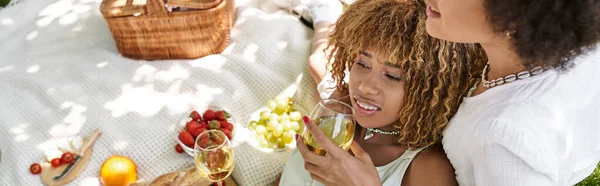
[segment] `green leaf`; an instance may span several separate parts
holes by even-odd
[[[10,0],[0,0],[0,7],[4,7],[9,4]]]
[[[600,164],[598,164],[596,168],[593,172],[592,174],[582,181],[579,183],[575,185],[577,186],[596,186],[600,185]]]

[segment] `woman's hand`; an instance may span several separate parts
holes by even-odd
[[[309,150],[300,135],[297,139],[297,147],[299,151],[304,159],[304,164],[305,168],[310,174],[313,179],[325,185],[342,185],[346,186],[353,185],[367,186],[378,185],[382,185],[377,171],[368,153],[367,154],[357,142],[353,142],[350,148],[354,155],[354,157],[346,151],[336,145],[311,121],[305,116],[303,119],[306,125],[306,129],[310,132],[319,145],[328,153],[323,157]]]

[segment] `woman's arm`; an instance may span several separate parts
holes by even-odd
[[[455,176],[454,169],[440,145],[434,145],[422,151],[413,159],[406,172],[403,178],[402,183],[403,186],[411,186],[420,185],[427,186],[431,185],[442,186],[453,186],[458,185]]]
[[[273,184],[273,186],[279,186],[279,184],[281,177],[281,173],[277,178]]]

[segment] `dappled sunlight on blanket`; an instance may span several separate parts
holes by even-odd
[[[0,20],[0,25],[13,25],[14,23],[13,19],[9,18],[4,18]]]
[[[165,83],[169,83],[177,79],[188,79],[190,75],[190,71],[178,64],[173,65],[170,69],[163,71],[158,71],[156,67],[146,64],[137,69],[132,79],[133,82],[138,82],[142,81],[150,83],[154,82],[158,80],[164,81]]]
[[[70,109],[70,111],[64,118],[62,122],[65,122],[53,126],[49,131],[50,136],[55,137],[64,137],[76,135],[80,132],[83,126],[87,120],[87,116],[83,115],[87,110],[87,107],[69,101],[61,103],[60,109],[63,110]]]
[[[29,67],[28,67],[26,71],[28,73],[35,73],[39,71],[40,69],[40,65],[33,65]]]
[[[6,66],[0,67],[0,74],[4,72],[7,72],[15,69],[15,65],[8,65]]]
[[[220,73],[222,72],[222,68],[225,64],[227,60],[225,57],[218,55],[210,55],[200,59],[189,62],[190,66],[194,67],[198,67],[215,72],[216,73]]]
[[[202,91],[186,90],[182,85],[182,80],[177,80],[164,92],[159,92],[154,89],[154,85],[150,84],[140,87],[135,87],[129,83],[122,86],[122,94],[115,99],[104,104],[104,108],[110,110],[113,117],[120,117],[131,112],[136,113],[142,116],[147,117],[155,115],[165,107],[173,114],[183,113],[193,105],[199,105],[198,101],[205,103],[211,102],[215,96],[224,92],[221,88],[214,88],[203,85],[199,85],[195,88]]]
[[[26,35],[25,40],[30,41],[38,37],[39,33],[37,30],[34,30],[30,32]]]
[[[29,139],[29,134],[27,134],[26,130],[29,126],[29,124],[25,123],[21,123],[10,129],[11,132],[14,136],[14,141],[17,142],[21,142],[26,140]]]
[[[118,140],[120,141],[116,141],[112,143],[112,146],[113,150],[121,151],[126,149],[128,147],[129,143],[128,141],[122,140]]]
[[[96,63],[96,67],[100,69],[105,67],[110,63],[107,61],[103,61],[105,62],[101,62],[97,64]]]
[[[43,17],[36,22],[37,26],[44,27],[48,25],[57,18],[60,25],[69,25],[75,22],[80,18],[87,18],[91,16],[90,14],[86,14],[92,9],[92,6],[88,5],[89,2],[80,1],[79,3],[74,3],[73,0],[60,0],[48,6],[41,11],[38,15]]]

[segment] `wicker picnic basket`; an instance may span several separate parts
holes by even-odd
[[[222,52],[228,45],[230,40],[230,31],[235,19],[235,11],[234,0],[114,0],[103,0],[100,9],[107,22],[119,52],[127,58],[152,60],[163,59],[191,59]],[[186,11],[171,11],[166,8],[170,6],[184,7]]]

